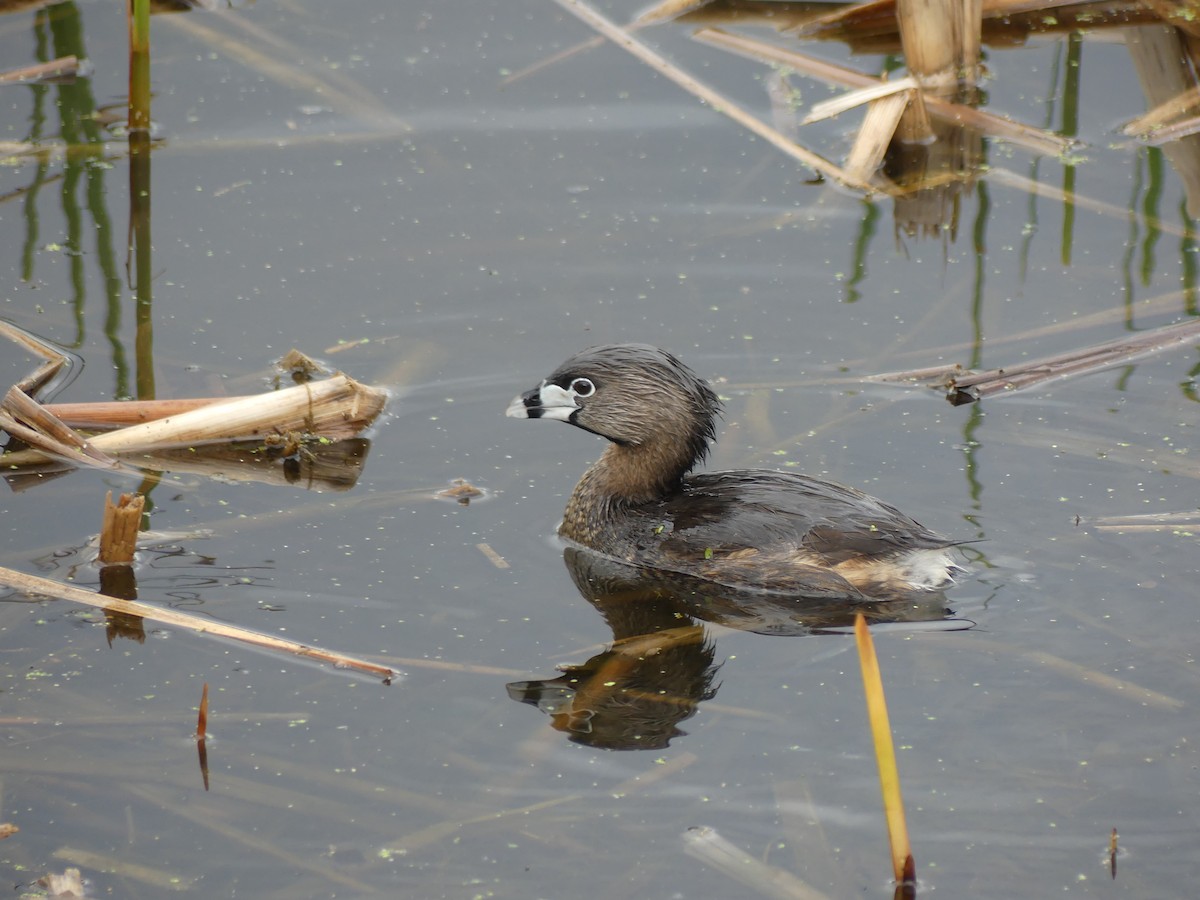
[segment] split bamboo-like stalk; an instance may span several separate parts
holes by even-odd
[[[350,669],[382,678],[385,683],[390,683],[398,674],[391,668],[330,651],[170,609],[155,607],[141,602],[120,600],[43,578],[0,567],[0,584],[26,593],[78,603],[112,613],[146,619],[204,634],[209,634],[272,650],[332,664],[337,668]]]
[[[902,93],[894,93],[870,103],[865,117],[844,165],[845,170],[854,179],[865,181],[869,179],[882,163],[895,132],[915,91],[906,91]]]
[[[372,422],[386,404],[386,392],[358,383],[342,373],[327,379],[274,392],[200,408],[189,412],[100,435],[91,440],[92,446],[109,453],[132,452],[226,441],[256,439],[279,432],[300,432],[320,435],[332,440],[350,437],[360,432]]]
[[[980,0],[895,0],[895,14],[907,67],[911,73],[920,78],[940,75],[947,72],[967,72],[971,77],[978,64],[979,44]],[[973,39],[967,32],[973,25],[975,32]]]
[[[23,391],[14,386],[6,393],[0,408],[5,415],[4,428],[19,438],[36,446],[44,446],[59,455],[75,460],[82,456],[88,464],[111,468],[115,460],[91,446],[86,439],[65,425]]]
[[[93,437],[86,442],[87,450],[114,455],[128,455],[166,449],[242,440],[258,440],[267,436],[292,433],[316,435],[329,440],[341,440],[361,432],[378,416],[387,400],[386,391],[358,383],[342,373],[330,378],[274,392],[205,405],[180,414],[141,423]],[[34,449],[3,455],[0,462],[10,467],[46,462],[48,456]]]
[[[247,398],[245,396],[227,397],[184,398],[155,400],[106,401],[43,404],[43,409],[72,428],[95,429],[111,429],[171,417],[203,407]]]
[[[102,527],[99,542],[99,562],[103,565],[119,565],[132,563],[136,549],[137,537],[140,528],[145,498],[139,494],[122,494],[117,504],[112,503],[112,492],[108,491],[106,496]]]
[[[862,105],[919,87],[918,80],[910,76],[886,81],[870,79],[867,85],[813,105],[806,116],[801,120],[801,124],[810,124],[828,118],[833,117]]]
[[[31,395],[47,383],[68,363],[69,359],[52,345],[7,322],[0,321],[0,335],[15,343],[31,354],[44,360],[43,364],[33,373],[20,380],[16,386],[21,390]]]

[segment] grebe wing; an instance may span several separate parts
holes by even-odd
[[[768,553],[773,547],[807,550],[829,565],[864,556],[877,556],[918,549],[947,547],[953,545],[889,505],[853,488],[799,474],[767,470],[743,470],[701,474],[686,479],[680,492],[662,502],[661,514],[671,528],[659,547],[667,555],[692,558],[709,550],[726,554],[744,549]]]

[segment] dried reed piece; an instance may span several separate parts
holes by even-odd
[[[151,451],[241,440],[255,440],[289,433],[315,435],[328,440],[339,440],[356,435],[373,422],[385,405],[387,396],[383,390],[358,383],[343,373],[327,379],[269,393],[210,404],[162,419],[146,422],[98,435],[85,442],[89,450],[109,454],[137,454]],[[45,462],[48,455],[35,451],[20,451],[0,457],[0,461],[11,467]]]
[[[1128,533],[1176,533],[1190,538],[1200,531],[1200,513],[1190,512],[1119,515],[1080,519],[1078,524],[1100,530]]]
[[[43,404],[43,409],[70,427],[94,430],[111,429],[173,416],[214,404],[246,399],[245,396],[229,397],[186,398],[154,400],[106,401]]]
[[[79,65],[77,57],[73,55],[69,55],[47,62],[24,66],[0,72],[0,84],[16,84],[33,83],[74,77],[78,73]]]
[[[915,91],[887,95],[870,103],[865,117],[845,163],[845,170],[851,177],[866,181],[879,168],[895,133]]]
[[[106,493],[102,527],[100,535],[98,561],[103,565],[129,564],[133,562],[144,506],[145,497],[139,494],[122,494],[117,504],[112,503],[112,491]]]
[[[827,895],[813,888],[793,874],[752,856],[720,835],[715,829],[705,826],[697,826],[688,829],[683,835],[684,852],[734,880],[764,896],[786,900],[828,900]]]
[[[251,440],[282,432],[303,432],[334,440],[353,437],[372,423],[384,407],[387,397],[385,391],[359,383],[342,373],[321,381],[204,407],[165,419],[148,422],[98,436],[91,441],[95,447],[111,453],[132,452],[236,440]]]
[[[920,78],[958,72],[972,82],[978,65],[980,25],[981,19],[980,0],[895,0],[895,12],[906,64],[910,72]]]
[[[69,362],[69,358],[51,344],[7,322],[0,321],[0,335],[10,340],[31,354],[44,360],[43,364],[33,373],[27,376],[17,383],[17,387],[24,392],[32,395],[47,383]]]
[[[0,567],[0,584],[22,592],[78,603],[112,613],[142,618],[204,634],[214,635],[259,647],[332,664],[337,668],[354,670],[379,677],[389,684],[398,674],[391,668],[312,646],[294,642],[175,610],[155,607],[141,602],[116,599],[43,578]]]
[[[83,437],[46,411],[44,407],[23,391],[14,386],[9,389],[0,405],[0,409],[25,426],[21,439],[39,445],[43,443],[64,448],[72,454],[78,453],[102,466],[112,466],[115,462],[112,458],[97,450]]]
[[[892,855],[894,877],[898,886],[915,883],[915,865],[908,834],[892,735],[877,656],[866,620],[861,612],[855,615],[855,636],[862,673],[867,708],[879,772],[882,797]]]
[[[872,83],[813,105],[806,116],[801,120],[800,125],[809,124],[836,116],[862,105],[919,87],[918,80],[910,75],[899,79],[881,81],[872,79]]]
[[[966,404],[997,393],[1010,393],[1055,380],[1082,375],[1165,351],[1180,345],[1194,343],[1200,336],[1200,319],[1192,319],[1146,332],[1130,338],[1122,338],[1085,348],[1066,352],[1005,369],[994,369],[979,373],[968,373],[951,377],[946,385],[947,399],[954,405]]]
[[[760,62],[785,65],[799,73],[848,88],[868,88],[880,84],[880,80],[855,70],[772,44],[714,28],[702,28],[693,35],[694,39]],[[973,128],[990,137],[1007,141],[1039,154],[1058,155],[1068,151],[1077,145],[1078,141],[1019,123],[995,114],[926,94],[924,98],[931,116]]]
[[[870,192],[877,190],[870,185],[848,178],[845,172],[833,163],[799,145],[746,111],[723,95],[684,72],[630,33],[595,11],[581,0],[556,0],[559,4],[614,43],[707,104],[716,111],[728,117],[801,163],[841,183],[859,190]]]

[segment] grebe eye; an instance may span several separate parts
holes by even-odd
[[[595,390],[594,384],[588,378],[575,378],[570,385],[570,389],[579,397],[587,397],[593,394]]]

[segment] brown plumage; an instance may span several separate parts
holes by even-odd
[[[610,444],[579,481],[568,503],[559,532],[563,537],[626,562],[739,587],[758,588],[801,596],[851,600],[888,599],[949,586],[958,569],[947,550],[954,545],[887,504],[860,491],[816,478],[771,470],[741,470],[689,475],[690,470],[705,458],[721,403],[711,388],[673,355],[649,345],[623,344],[590,348],[567,360],[537,387],[513,399],[508,416],[559,419],[609,439]]]

